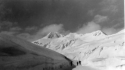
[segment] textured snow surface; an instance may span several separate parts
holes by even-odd
[[[81,61],[81,65],[84,66],[88,66],[96,68],[102,70],[123,70],[125,67],[125,44],[124,36],[125,34],[124,30],[122,30],[119,32],[115,34],[111,35],[106,35],[102,32],[99,30],[91,33],[89,33],[82,35],[84,34],[71,33],[65,36],[53,39],[43,38],[33,42],[34,43],[43,47],[45,47],[51,49],[64,55],[71,59],[79,61]],[[48,42],[45,42],[46,41]]]
[[[13,37],[14,36],[9,36],[4,34],[0,34],[0,70],[71,70],[71,69],[73,65],[71,65],[71,60],[70,60],[61,54],[58,53],[49,49],[41,47],[26,41],[19,38]]]

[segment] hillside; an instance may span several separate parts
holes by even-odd
[[[68,70],[66,69],[70,70],[73,66],[71,63],[71,60],[70,60],[64,56],[58,53],[53,51],[46,48],[41,47],[33,44],[29,42],[22,39],[16,37],[3,34],[0,34],[0,70]]]

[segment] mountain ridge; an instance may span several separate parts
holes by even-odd
[[[67,46],[69,43],[71,43],[72,40],[72,42],[76,40],[80,40],[80,41],[89,42],[94,40],[98,40],[103,38],[107,36],[101,30],[97,30],[98,31],[92,32],[92,33],[86,33],[86,34],[69,33],[68,35],[62,36],[58,38],[54,38],[54,39],[47,38],[48,36],[51,33],[47,34],[48,35],[42,38],[32,42],[32,43],[38,44],[42,46],[45,46],[45,45],[49,44],[55,41],[59,41],[60,43],[64,43],[66,45],[66,43],[68,43]],[[90,39],[91,38],[91,39]],[[61,41],[61,42],[60,42]]]
[[[125,59],[125,58],[122,57],[125,57],[125,53],[124,36],[125,34],[124,29],[120,31],[116,33],[111,35],[107,35],[102,32],[103,31],[98,30],[94,32],[85,34],[83,35],[84,34],[71,33],[63,37],[54,39],[50,41],[46,44],[46,48],[48,48],[55,51],[60,53],[71,59],[79,61],[81,61],[81,65],[86,65],[94,67],[97,67],[102,69],[104,68],[100,66],[102,66],[106,67],[111,66],[115,68],[116,68],[120,65],[124,65],[125,63],[125,61],[121,59]],[[111,52],[107,53],[108,51],[106,50],[108,50]],[[113,62],[113,61],[117,61],[118,62]],[[112,61],[111,63],[108,61]],[[44,46],[44,43],[43,44]],[[120,58],[117,58],[118,57]]]

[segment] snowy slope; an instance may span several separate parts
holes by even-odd
[[[33,44],[22,39],[14,37],[15,36],[4,35],[6,34],[0,34],[0,70],[66,70],[67,68],[71,68],[71,60],[68,59],[64,56],[58,53],[53,51],[46,48],[41,47]]]
[[[83,44],[79,46],[67,49],[67,50],[64,51],[68,53],[63,54],[70,58],[76,60],[80,60],[82,65],[85,66],[87,66],[96,67],[102,70],[116,70],[114,69],[119,70],[124,70],[125,68],[125,46],[124,42],[125,44],[124,36],[125,34],[123,30],[115,34],[106,36],[105,38],[95,41],[87,43],[88,44]]]
[[[96,42],[89,43],[88,45],[84,45],[80,47],[82,48],[80,48],[76,51],[81,52],[79,55],[79,60],[82,61],[82,65],[96,66],[99,67],[107,67],[109,66],[114,67],[118,67],[124,65],[125,65],[125,52],[124,37],[124,33],[121,33],[116,35],[108,37],[107,37],[104,39],[100,40]]]
[[[81,61],[81,64],[84,66],[88,66],[86,65],[90,66],[95,67],[102,69],[109,67],[110,70],[110,67],[115,69],[120,67],[121,69],[122,65],[124,68],[125,62],[125,53],[124,36],[125,34],[124,30],[122,30],[115,34],[110,35],[106,35],[102,32],[99,30],[91,33],[89,33],[82,35],[84,34],[71,33],[65,36],[54,39],[52,39],[48,42],[47,42],[46,46],[45,46],[44,42],[42,45],[57,52],[64,54],[66,56],[71,59]],[[42,43],[42,41],[37,41],[39,40],[35,41],[34,42]],[[43,40],[42,38],[41,40]],[[38,45],[40,45],[39,43]]]

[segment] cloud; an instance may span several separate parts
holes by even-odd
[[[30,41],[34,41],[34,35],[32,35],[28,33],[21,33],[17,35],[17,37]]]
[[[105,21],[108,20],[108,16],[97,15],[95,16],[93,21],[96,23],[100,23]]]
[[[116,29],[120,28],[124,28],[124,17],[120,18],[119,18],[115,20],[114,19],[112,23],[113,23],[115,24],[111,26],[114,28],[118,28]]]
[[[102,30],[105,34],[110,35],[116,33],[122,29],[109,28],[103,28]]]
[[[111,34],[112,30],[114,34],[114,31],[115,33],[117,29],[123,27],[123,23],[120,22],[122,21],[118,19],[123,18],[123,8],[124,2],[121,2],[124,0],[76,0],[62,0],[58,1],[48,0],[49,1],[41,0],[36,0],[38,1],[30,0],[25,1],[15,0],[11,0],[9,1],[3,0],[3,3],[1,3],[0,8],[0,20],[2,23],[2,26],[0,22],[0,30],[3,31],[10,31],[10,35],[12,31],[13,33],[11,34],[18,32],[20,32],[20,36],[27,38],[28,40],[31,39],[37,39],[42,37],[48,33],[51,32],[59,32],[63,34],[66,34],[70,32],[70,31],[74,32],[83,33],[91,32],[99,29],[103,29],[105,31],[109,34]],[[22,28],[22,30],[21,30],[18,28],[12,28],[15,27],[15,26],[12,21],[17,22],[18,22],[16,26]],[[77,28],[82,25],[82,27],[78,29]],[[107,30],[108,28],[111,32],[107,32],[108,30]],[[3,23],[3,20],[4,21],[6,22]],[[57,24],[52,24],[55,23]]]
[[[84,34],[87,33],[98,30],[101,28],[99,24],[96,24],[96,23],[92,21],[93,22],[90,22],[86,25],[85,25],[81,28],[76,31],[76,33],[80,33]]]
[[[9,31],[1,31],[0,34],[5,34],[9,35],[13,35],[17,32]]]
[[[91,16],[93,16],[95,12],[95,9],[91,9],[90,11],[89,9],[87,14]]]
[[[39,29],[35,35],[34,34],[34,38],[40,38],[51,32],[56,32],[61,33],[66,31],[63,29],[63,25],[61,24],[52,24],[47,26],[46,26],[43,28]]]
[[[8,30],[1,30],[0,33],[1,34],[14,35],[18,34],[19,32],[19,31],[23,30],[19,27],[13,27]]]
[[[107,20],[108,20],[108,17],[106,16],[99,15],[95,15],[95,16],[92,21],[88,22],[87,25],[82,24],[84,25],[75,32],[78,33],[82,33],[83,34],[91,32],[98,30],[102,29],[101,28],[100,22],[101,23],[102,23]]]
[[[19,27],[13,27],[8,30],[11,31],[17,32],[23,29]]]
[[[122,28],[123,30],[123,18],[119,19],[117,19],[117,23],[115,19],[113,22],[115,22],[111,25],[113,26],[109,26],[107,25],[104,23],[109,20],[108,16],[96,15],[95,16],[92,21],[88,22],[87,25],[84,25],[75,32],[79,33],[82,33],[83,34],[92,32],[98,30],[103,30],[101,31],[108,35],[113,34],[121,30]],[[102,26],[102,23],[104,25],[104,24],[106,25],[104,26]],[[119,24],[119,22],[120,22],[120,23]]]
[[[43,28],[39,29],[36,33],[31,35],[32,34],[26,33],[22,33],[18,35],[18,37],[26,39],[30,41],[33,41],[41,38],[50,32],[57,32],[63,34],[68,34],[69,32],[70,31],[65,31],[62,24],[52,24],[47,26],[46,26]],[[31,27],[31,29],[32,29],[32,28]]]
[[[124,29],[124,18],[119,18],[117,19],[112,21],[112,26],[109,25],[109,26],[102,27],[102,31],[108,35],[116,33],[121,30]]]
[[[0,26],[1,30],[5,30],[11,28],[13,24],[12,22],[6,21],[2,21],[4,22],[0,22]]]
[[[45,34],[51,32],[61,32],[63,29],[63,25],[61,24],[52,24],[48,26],[47,26],[42,29],[41,29],[36,33],[39,34]]]
[[[31,26],[33,27],[26,27],[25,30],[27,32],[32,32],[37,30],[39,28],[35,26]]]
[[[121,4],[122,6],[122,0],[118,1],[119,0],[104,0],[99,4],[102,5],[103,5],[102,10],[100,11],[105,12],[115,13],[119,11],[119,5]]]

